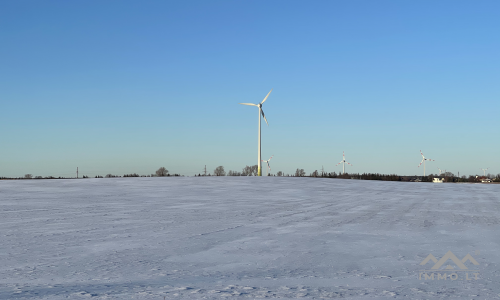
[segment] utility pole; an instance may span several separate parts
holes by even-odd
[[[205,164],[204,172],[204,176],[206,176],[207,172],[206,170],[206,166]]]
[[[322,178],[324,175],[324,169],[322,165]]]
[[[76,176],[78,179],[78,168],[77,166]]]

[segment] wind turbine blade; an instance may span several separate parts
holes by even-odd
[[[258,106],[258,105],[250,103],[240,103],[238,104],[253,106]]]
[[[425,159],[422,159],[421,163],[417,166],[420,167],[421,164],[422,166],[422,162],[423,163]]]
[[[353,165],[347,162],[346,161],[347,164],[353,166]]]
[[[269,92],[261,103],[262,104],[265,102],[272,91],[273,90],[272,88],[270,92]]]
[[[422,152],[420,149],[420,153],[422,157],[425,157]]]
[[[267,125],[269,125],[266,118],[262,109],[261,108],[261,112],[264,119]]]

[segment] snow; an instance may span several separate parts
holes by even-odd
[[[317,299],[328,298],[369,299],[378,298],[433,299],[452,298],[477,299],[500,299],[500,279],[500,185],[411,183],[331,179],[263,177],[192,177],[188,178],[134,178],[0,181],[0,299],[211,299],[232,298],[251,299],[264,297]],[[458,272],[458,280],[419,280],[419,270],[432,268],[433,263],[419,265],[431,252],[438,260],[451,250],[460,260],[469,253],[479,264],[465,263],[470,270],[479,270],[478,280],[468,271],[468,280],[463,280],[466,272]]]

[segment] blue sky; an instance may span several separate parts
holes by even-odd
[[[427,173],[445,169],[461,175],[482,173],[479,169],[489,167],[492,173],[500,173],[499,138],[500,88],[500,1],[326,1],[320,2],[284,1],[5,1],[0,4],[0,176],[22,176],[27,173],[44,176],[73,176],[77,166],[81,175],[140,173],[150,174],[163,165],[171,172],[190,176],[201,172],[205,164],[210,173],[221,164],[227,170],[238,170],[257,163],[257,108],[237,104],[261,101],[270,89],[274,89],[264,107],[269,126],[262,127],[262,154],[264,160],[273,155],[272,172],[292,173],[299,167],[309,173],[323,166],[329,172],[342,170],[337,164],[345,151],[347,160],[353,164],[347,171],[390,173],[406,175],[422,174],[419,150],[437,162],[427,164]]]

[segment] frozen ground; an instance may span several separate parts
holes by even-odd
[[[455,298],[472,299],[500,299],[500,185],[410,183],[300,178],[218,178],[142,178],[0,181],[0,299],[166,299],[275,298],[303,298],[310,299],[333,298],[366,299],[382,298],[427,299]],[[419,270],[431,268],[434,264],[418,265],[430,254],[441,259],[450,250],[461,260],[469,253],[480,265],[465,262],[467,270],[457,272],[458,280],[419,279]],[[448,265],[460,270],[450,259],[441,269]]]

